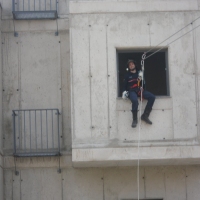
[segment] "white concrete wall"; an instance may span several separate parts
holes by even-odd
[[[73,73],[72,77],[73,97],[73,134],[74,144],[81,139],[81,143],[88,142],[93,139],[94,144],[99,139],[119,139],[120,141],[127,140],[137,140],[137,136],[138,129],[131,129],[131,104],[117,98],[117,75],[116,48],[137,48],[155,46],[161,41],[194,19],[198,14],[180,12],[166,13],[141,13],[107,14],[95,14],[87,15],[81,14],[73,15],[71,19],[71,41],[72,49],[71,60]],[[198,40],[199,36],[197,31],[194,36],[190,33],[168,47],[169,59],[169,71],[170,97],[157,98],[155,104],[151,117],[154,124],[149,126],[142,123],[141,136],[141,140],[176,140],[197,138],[197,115],[196,96],[199,92],[195,86],[195,64],[194,55],[196,52],[197,44],[193,44],[193,40]],[[187,90],[187,94],[182,99],[181,97]],[[187,117],[187,123],[184,121]]]
[[[0,152],[0,199],[3,200],[4,188],[4,184],[3,180],[4,176],[3,171],[3,156]]]
[[[2,74],[2,56],[0,59],[0,97],[1,95],[0,102],[0,114],[1,112],[0,117],[0,155],[3,154],[3,142],[2,127],[2,77],[3,79]],[[0,21],[0,38],[1,36],[2,25],[1,20]],[[2,45],[0,42],[0,55],[2,52]],[[0,3],[0,15],[2,12],[2,8]]]
[[[96,11],[101,12],[109,11],[113,12],[113,10],[118,11],[116,10],[121,10],[123,6],[123,8],[125,12],[130,11],[155,11],[155,10],[159,11],[168,9],[169,10],[196,10],[200,9],[200,1],[198,0],[169,0],[165,1],[159,0],[133,0],[135,1],[127,0],[123,0],[119,2],[117,1],[119,0],[87,0],[88,1],[82,0],[77,1],[73,0],[59,0],[58,9],[59,18],[68,18],[69,16],[69,12],[73,11],[75,13],[85,10],[86,13],[88,13],[95,8]],[[12,1],[10,0],[0,0],[1,3],[3,7],[2,19],[11,19],[12,17]],[[132,4],[132,6],[128,6],[127,2]],[[33,5],[33,1],[30,1],[31,5]],[[70,6],[71,2],[74,2],[74,4]],[[113,1],[115,2],[115,5],[112,4]],[[84,4],[80,4],[78,3],[84,2]],[[97,5],[96,3],[99,3],[98,2],[101,4]],[[49,1],[46,2],[49,4]],[[105,4],[100,3],[102,2]],[[41,3],[42,5],[42,0]]]
[[[15,176],[11,169],[5,169],[5,200],[11,200],[13,199],[18,200],[54,200],[52,199],[61,200],[70,200],[74,199],[91,200],[112,200],[133,199],[137,199],[137,167],[115,168],[100,168],[74,169],[70,167],[63,169],[61,174],[56,173],[56,168],[36,168],[20,169],[20,176]],[[194,200],[199,199],[200,179],[200,166],[181,166],[173,167],[169,166],[167,167],[140,167],[140,199],[146,199],[162,198],[165,200]]]
[[[196,61],[196,66],[195,71],[196,77],[195,81],[196,83],[196,87],[199,91],[200,85],[200,57],[198,56],[200,52],[200,46],[199,42],[197,42],[198,37],[199,39],[200,33],[200,29],[197,29],[194,33],[194,36],[195,34],[196,38],[194,38],[194,43],[196,44],[195,47],[196,47],[195,49],[195,53],[194,57]],[[198,105],[197,114],[197,120],[199,123],[200,119],[200,114],[199,116],[200,110],[199,104],[200,102],[200,96],[198,95],[196,95],[197,107]],[[200,123],[196,124],[198,125],[198,132],[200,129]],[[195,18],[197,15],[199,14],[195,14]],[[198,135],[198,136],[200,140],[200,135]]]
[[[3,199],[3,192],[4,194],[3,187],[4,189],[3,184],[3,142],[2,125],[2,57],[0,57],[0,199]],[[1,36],[1,29],[2,31],[1,26],[1,18],[0,21],[0,38]],[[2,12],[2,8],[0,3],[0,16]],[[0,56],[1,54],[1,48],[2,50],[1,42],[0,44]]]
[[[84,8],[78,14],[74,14],[72,10],[70,31],[71,41],[72,92],[73,112],[73,144],[74,148],[82,146],[102,145],[112,145],[111,140],[114,139],[119,142],[132,142],[138,140],[138,129],[131,129],[131,104],[122,100],[117,98],[117,74],[116,49],[135,48],[142,48],[155,46],[161,41],[189,23],[199,15],[199,12],[161,12],[109,13],[102,13],[86,14]],[[155,105],[152,113],[150,117],[154,123],[150,126],[142,123],[141,130],[141,138],[142,142],[164,141],[166,144],[170,141],[191,141],[191,145],[194,140],[198,141],[199,132],[197,130],[199,112],[197,104],[199,100],[197,97],[199,92],[196,82],[198,80],[195,63],[199,66],[198,62],[198,57],[194,57],[198,50],[198,45],[196,41],[200,38],[199,29],[186,35],[173,44],[168,45],[169,42],[194,27],[200,24],[197,20],[195,23],[174,37],[167,41],[161,45],[168,47],[169,59],[169,71],[170,97],[164,97],[156,99]],[[96,12],[95,7],[92,11]]]
[[[61,119],[66,122],[62,124],[61,133],[63,137],[62,142],[62,149],[71,150],[70,115],[70,88],[69,55],[69,44],[68,21],[69,20],[61,19],[59,21],[59,36],[55,36],[56,28],[56,21],[39,21],[35,22],[31,21],[19,21],[15,23],[16,28],[19,35],[18,37],[14,37],[12,27],[10,24],[10,20],[4,20],[2,33],[3,77],[3,122],[4,150],[9,150],[10,153],[13,149],[12,114],[12,109],[58,108],[62,112]]]
[[[93,13],[111,13],[138,12],[143,12],[154,11],[152,12],[159,11],[190,11],[199,10],[199,0],[165,0],[167,1],[159,0],[145,0],[123,1],[125,0],[119,1],[114,0],[116,1],[105,0],[101,1],[92,0],[90,1],[70,1],[70,13],[76,14],[79,13],[86,13],[84,14]]]
[[[70,53],[69,42],[69,26],[68,19],[59,19],[58,22],[59,36],[55,36],[56,28],[56,21],[15,21],[15,27],[19,37],[14,37],[13,30],[13,23],[11,19],[11,1],[3,1],[3,16],[1,33],[2,57],[2,71],[0,71],[2,75],[2,79],[0,83],[3,85],[3,89],[0,90],[2,95],[0,106],[3,106],[3,112],[1,112],[3,116],[3,126],[0,127],[3,129],[3,135],[0,135],[4,138],[0,140],[0,151],[3,147],[4,158],[0,152],[0,200],[7,199],[7,195],[11,195],[10,191],[6,189],[3,191],[3,169],[3,161],[6,155],[14,153],[13,152],[12,110],[22,108],[58,108],[61,112],[61,121],[65,121],[61,125],[61,133],[62,137],[61,142],[62,151],[71,151],[71,143],[70,92],[70,74],[69,57]],[[12,183],[16,189],[13,195],[12,199],[18,199],[19,195],[18,190],[20,186],[12,180]],[[46,191],[42,195],[47,196]],[[52,181],[56,177],[51,177]],[[58,160],[56,160],[56,165],[58,164]],[[21,177],[15,176],[16,179]],[[65,11],[65,6],[62,7]],[[4,198],[2,197],[5,192]],[[12,171],[14,177],[14,171]],[[36,177],[36,183],[38,178]]]
[[[37,108],[58,107],[62,112],[62,149],[64,154],[71,149],[71,99],[73,103],[72,117],[73,127],[73,144],[75,148],[83,147],[110,147],[110,154],[103,148],[103,157],[101,152],[96,154],[92,151],[83,149],[77,156],[77,161],[87,162],[86,166],[94,164],[95,159],[118,159],[126,165],[133,165],[132,161],[137,159],[137,148],[130,148],[126,149],[120,147],[133,147],[137,145],[137,131],[130,128],[131,120],[130,103],[117,99],[116,64],[116,47],[147,47],[156,45],[158,39],[163,39],[198,16],[199,16],[199,1],[177,1],[172,6],[175,12],[152,12],[156,7],[152,3],[159,3],[156,1],[130,2],[132,6],[138,3],[138,7],[131,6],[126,2],[108,2],[104,4],[95,4],[75,2],[73,6],[70,26],[67,18],[69,13],[69,1],[61,0],[59,6],[59,37],[54,36],[56,29],[56,21],[21,21],[15,22],[16,31],[20,34],[17,38],[13,36],[13,24],[11,10],[11,1],[2,0],[3,10],[2,34],[3,92],[3,123],[3,142],[4,154],[11,154],[13,147],[11,110],[19,108]],[[169,47],[169,58],[171,98],[165,98],[157,99],[151,118],[155,124],[150,128],[142,123],[142,146],[147,146],[141,155],[150,160],[146,165],[158,164],[155,160],[156,156],[170,159],[171,164],[183,164],[185,158],[193,164],[199,162],[199,126],[199,110],[195,111],[200,98],[193,88],[199,88],[199,56],[200,47],[198,42],[200,33],[199,29]],[[118,168],[101,168],[74,169],[71,156],[63,155],[61,159],[62,174],[57,174],[58,158],[29,158],[17,159],[17,169],[20,175],[15,177],[13,157],[3,157],[0,153],[0,200],[4,192],[4,200],[43,200],[102,199],[106,200],[137,199],[137,171],[136,167]],[[140,168],[140,198],[154,198],[195,200],[199,198],[200,181],[199,166],[155,167],[144,166]],[[146,150],[152,146],[164,146],[165,150],[156,149],[157,154],[153,154],[148,158],[151,152]],[[186,89],[189,95],[180,102],[180,97]],[[169,11],[171,6],[163,4],[159,1],[163,10]],[[93,8],[104,13],[92,14],[82,14],[92,12]],[[134,13],[117,13],[122,8],[126,11],[137,11]],[[189,81],[189,86],[184,83],[180,77],[184,78]],[[69,42],[69,25],[71,29],[71,42]],[[144,4],[147,12],[140,13]],[[71,52],[71,70],[69,64],[70,50]],[[183,2],[184,6],[176,6],[181,2]],[[70,75],[72,71],[72,81],[70,85]],[[169,164],[163,160],[159,164]],[[112,162],[112,165],[117,166],[118,162]],[[124,162],[124,158],[128,158],[128,162]],[[2,181],[4,175],[4,191]],[[135,37],[131,37],[134,30]],[[190,104],[189,108],[184,105]],[[71,86],[73,90],[71,97]],[[184,145],[189,145],[185,149]],[[110,13],[114,9],[114,13]],[[184,112],[184,116],[180,113]]]
[[[4,184],[3,179],[4,177],[3,172],[3,168],[4,167],[0,166],[0,199],[3,200],[4,192]],[[1,159],[1,158],[0,157],[0,159]]]

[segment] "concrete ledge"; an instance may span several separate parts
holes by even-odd
[[[94,146],[95,144],[95,148],[106,148],[104,149],[111,148],[136,148],[138,145],[138,138],[136,140],[130,140],[126,139],[126,140],[110,139],[102,139],[97,141],[95,140],[94,142],[94,138],[87,138],[85,139],[74,139],[73,142],[72,148],[75,149],[92,149]],[[179,146],[183,147],[184,146],[198,146],[199,144],[197,138],[176,139],[175,139],[167,139],[163,138],[162,140],[156,139],[158,140],[146,140],[148,139],[142,140],[141,138],[140,143],[140,147],[165,147],[174,146],[179,147]],[[138,134],[137,133],[137,138],[138,136]]]
[[[102,149],[72,149],[72,162],[74,167],[97,167],[118,166],[132,166],[137,165],[138,157],[138,148],[106,148]],[[169,146],[171,147],[140,147],[140,164],[143,165],[181,165],[196,164],[200,164],[200,146],[191,146],[175,147]]]
[[[173,98],[165,96],[167,97],[156,97],[156,103],[154,105],[153,109],[156,110],[171,110],[172,108],[172,99]],[[116,110],[120,111],[121,109],[122,111],[125,110],[130,111],[131,107],[131,101],[129,100],[123,100],[122,98],[118,98],[117,101],[117,106]],[[143,109],[145,108],[147,100],[143,100]],[[140,101],[139,102],[140,104]]]
[[[15,24],[16,32],[21,32],[38,31],[52,31],[56,32],[57,30],[56,20],[23,20],[21,21],[15,21]],[[1,32],[4,33],[8,32],[12,32],[14,31],[13,20],[2,20]],[[69,20],[67,19],[58,19],[58,31],[64,31],[69,30]]]
[[[61,156],[61,168],[82,167],[107,167],[130,166],[137,166],[138,158],[138,148],[119,148],[85,149],[73,149],[72,154],[65,154]],[[175,147],[169,146],[171,147],[140,147],[140,165],[146,166],[173,165],[191,165],[200,164],[200,146],[189,146]],[[31,158],[16,158],[16,165],[18,169],[35,168],[56,168],[59,166],[59,162],[58,157],[42,157],[40,158],[35,157]],[[15,169],[14,160],[13,156],[0,156],[0,166],[3,167],[3,161],[4,163],[4,169]]]
[[[19,168],[48,168],[53,167],[57,168],[59,165],[59,157],[31,157],[23,158],[19,157],[21,158],[16,158],[16,167]],[[60,157],[61,161],[60,159],[61,168],[71,167],[72,165],[72,159],[71,154],[67,154],[69,155],[63,155]],[[4,156],[4,169],[14,168],[15,167],[14,162],[14,157],[12,156]]]
[[[185,0],[170,0],[166,1],[156,0],[148,1],[150,0],[145,0],[141,1],[120,1],[122,2],[116,1],[108,1],[98,2],[92,1],[94,2],[88,1],[84,1],[80,2],[78,1],[74,2],[74,1],[69,2],[69,14],[88,13],[111,13],[124,12],[122,13],[131,12],[139,12],[160,11],[187,11],[198,10],[198,2],[195,0],[189,0],[191,1]]]

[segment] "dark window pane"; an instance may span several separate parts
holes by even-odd
[[[146,60],[145,61],[145,71],[144,75],[145,79],[145,89],[154,94],[158,96],[161,95],[169,95],[168,84],[168,78],[166,62],[167,51],[163,51],[155,54]],[[141,59],[143,52],[139,51],[132,51],[134,52],[128,51],[130,52],[124,51],[119,51],[118,53],[117,51],[118,57],[118,95],[120,98],[123,91],[123,80],[125,73],[127,73],[126,69],[128,66],[127,67],[127,62],[130,58],[136,61],[139,68],[141,67]],[[148,55],[152,54],[150,52]]]

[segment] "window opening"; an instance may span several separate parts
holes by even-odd
[[[169,96],[169,88],[168,67],[168,54],[167,49],[164,49],[146,60],[145,61],[145,68],[144,72],[145,82],[145,89],[157,96]],[[124,76],[127,72],[126,67],[127,69],[127,62],[130,58],[136,61],[138,67],[141,68],[141,58],[144,52],[148,50],[149,49],[144,49],[146,50],[132,50],[128,51],[122,50],[117,50],[118,75],[118,97],[121,97],[123,90],[123,82]]]

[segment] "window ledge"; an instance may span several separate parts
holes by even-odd
[[[105,148],[97,149],[99,148],[93,149],[72,149],[72,161],[74,167],[97,167],[120,166],[137,166],[138,156],[138,149],[134,147],[127,148]],[[165,147],[140,147],[140,161],[141,165],[177,165],[200,164],[200,153],[199,155],[200,147],[198,146],[183,146],[179,147],[175,146],[169,146]]]
[[[168,96],[156,96],[156,98],[153,108],[153,110],[171,110],[172,108],[172,97]],[[119,111],[130,111],[131,109],[131,101],[129,100],[124,100],[120,97],[117,97],[117,105],[116,110]],[[143,100],[143,109],[145,108],[147,101],[148,100]],[[138,102],[140,103],[140,101],[138,98]]]

